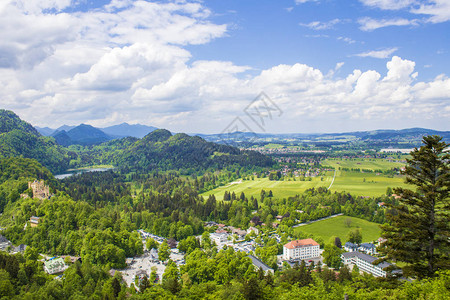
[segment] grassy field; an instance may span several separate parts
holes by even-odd
[[[339,167],[344,168],[354,169],[358,168],[362,169],[381,170],[385,171],[394,168],[402,168],[405,164],[401,162],[395,161],[397,160],[390,161],[386,159],[328,159],[324,161],[323,160],[322,165],[332,166],[337,169],[339,169]]]
[[[336,177],[330,191],[346,191],[357,195],[368,196],[379,196],[386,193],[387,187],[408,187],[404,183],[404,177],[399,175],[392,177],[387,177],[386,175],[374,173],[364,173],[338,170],[342,168],[354,169],[358,168],[362,169],[379,170],[389,170],[393,168],[401,168],[405,164],[401,162],[391,161],[384,159],[327,159],[321,164],[332,166],[336,169]]]
[[[308,234],[312,234],[317,237],[321,237],[327,244],[331,237],[338,236],[341,240],[343,245],[347,240],[348,232],[357,228],[361,228],[363,242],[371,242],[376,240],[380,237],[381,231],[378,224],[361,219],[352,217],[344,216],[336,217],[306,225],[295,228],[296,231],[304,232]],[[351,226],[347,227],[343,221],[348,218],[352,219]]]
[[[259,198],[261,190],[263,189],[267,191],[271,190],[276,198],[283,198],[293,196],[300,194],[306,190],[313,187],[317,188],[322,186],[327,187],[330,185],[332,177],[328,176],[324,177],[324,181],[321,181],[320,177],[312,178],[312,181],[300,181],[296,178],[297,181],[271,181],[267,178],[256,178],[253,180],[243,181],[226,185],[204,193],[202,195],[206,197],[211,194],[215,195],[217,200],[223,200],[224,191],[235,192],[238,197],[242,191],[249,198],[252,196]]]
[[[353,169],[389,170],[395,167],[399,168],[405,165],[400,162],[390,161],[383,159],[355,159],[351,160],[337,159],[329,159],[322,162],[322,165],[333,166],[336,170],[336,176],[332,186],[330,187],[331,192],[338,191],[338,192],[345,191],[360,196],[380,196],[386,193],[387,187],[407,187],[404,183],[404,176],[387,177],[386,175],[374,173],[364,173],[339,170],[339,167]],[[232,184],[220,187],[202,194],[203,196],[207,196],[211,194],[215,195],[216,199],[222,200],[225,191],[234,192],[238,195],[243,191],[247,197],[255,196],[259,196],[262,189],[267,191],[271,189],[275,197],[282,198],[298,195],[310,188],[329,187],[335,173],[331,171],[324,176],[322,182],[320,177],[313,177],[311,181],[299,181],[299,177],[294,181],[269,181],[268,178],[257,178],[247,181],[238,181]]]
[[[332,191],[346,191],[356,195],[367,196],[380,196],[383,194],[385,194],[388,187],[394,188],[395,187],[408,187],[404,182],[404,177],[400,176],[395,176],[391,178],[381,175],[377,175],[374,173],[362,173],[338,171],[334,182],[330,190]]]

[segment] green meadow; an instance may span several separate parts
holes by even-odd
[[[328,159],[321,163],[324,165],[333,166],[336,170],[336,177],[330,191],[345,191],[356,195],[367,196],[379,196],[386,193],[387,187],[408,187],[404,182],[404,176],[398,175],[389,177],[385,175],[373,172],[364,173],[351,171],[345,171],[339,170],[339,168],[358,169],[382,170],[385,171],[394,168],[400,168],[404,166],[404,163],[395,161],[391,161],[384,159]]]
[[[406,164],[397,160],[378,159],[372,158],[374,159],[326,159],[320,164],[328,166],[332,166],[338,170],[340,166],[340,168],[345,168],[354,169],[358,168],[363,169],[377,170],[381,170],[385,171],[394,168],[402,168]]]
[[[293,230],[300,231],[308,234],[312,234],[316,237],[319,237],[323,239],[325,243],[329,243],[330,238],[338,236],[340,238],[343,245],[347,240],[347,236],[350,231],[360,227],[362,234],[363,242],[369,242],[376,241],[380,237],[381,233],[381,229],[379,228],[379,224],[371,222],[361,219],[353,217],[343,216],[336,217],[316,222],[306,225],[298,227]],[[348,218],[352,219],[350,227],[347,227],[344,221]]]
[[[267,178],[256,178],[253,180],[244,180],[229,184],[206,192],[202,194],[205,198],[213,193],[217,200],[223,200],[223,198],[225,191],[234,192],[238,197],[242,191],[249,198],[252,196],[259,198],[261,190],[263,189],[267,191],[272,190],[274,197],[283,198],[294,196],[301,193],[310,188],[327,187],[331,184],[332,176],[326,176],[322,182],[320,177],[312,178],[312,181],[299,181],[298,177],[295,181],[271,181]]]
[[[408,187],[404,182],[404,177],[402,176],[387,177],[382,175],[377,175],[373,173],[364,173],[348,172],[338,171],[334,182],[330,190],[332,191],[344,191],[349,192],[356,195],[365,196],[380,196],[386,193],[388,187],[394,188],[395,187]]]

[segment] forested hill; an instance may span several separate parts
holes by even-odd
[[[6,133],[10,132],[14,130],[18,130],[38,136],[40,135],[36,129],[30,124],[21,120],[14,112],[2,109],[0,109],[0,134]]]
[[[60,172],[68,169],[69,159],[68,151],[55,143],[54,139],[41,136],[33,126],[22,120],[13,112],[5,110],[0,110],[0,158],[18,157],[33,158],[37,160],[53,172]]]
[[[163,170],[186,170],[199,171],[211,168],[221,169],[231,165],[237,165],[241,167],[264,167],[273,165],[272,159],[254,151],[242,151],[234,147],[208,142],[197,136],[189,136],[185,134],[172,135],[169,131],[161,129],[153,131],[141,139],[131,138],[109,141],[99,145],[82,147],[78,145],[69,149],[57,144],[53,138],[40,135],[35,128],[10,111],[0,110],[0,158],[19,157],[31,158],[35,159],[54,173],[62,172],[71,167],[75,168],[97,164],[109,164],[127,171],[145,172],[156,169]]]
[[[196,170],[208,168],[212,167],[217,168],[222,168],[228,165],[237,164],[241,166],[258,166],[263,167],[272,165],[272,159],[257,152],[249,151],[242,151],[234,147],[208,142],[197,136],[190,136],[182,133],[173,135],[168,131],[163,129],[159,129],[150,133],[140,140],[138,140],[122,151],[118,152],[114,158],[114,163],[118,166],[135,170],[146,170],[157,168],[162,170],[181,169],[185,169],[190,168]]]

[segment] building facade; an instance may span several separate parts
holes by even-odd
[[[298,240],[292,241],[288,243],[283,246],[283,260],[289,260],[296,259],[303,260],[308,259],[315,258],[320,256],[320,246],[317,242],[312,239],[304,239],[302,240]]]
[[[361,271],[371,274],[376,277],[386,277],[386,272],[384,269],[392,265],[386,262],[383,262],[379,264],[375,265],[371,264],[378,259],[367,254],[356,251],[352,252],[348,252],[341,254],[341,258],[345,266],[346,265],[356,265],[359,269]]]

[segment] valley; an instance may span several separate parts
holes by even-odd
[[[86,287],[75,293],[82,297],[90,293],[108,294],[88,286],[93,273],[98,275],[96,282],[107,289],[115,287],[119,294],[134,291],[139,295],[159,291],[163,298],[184,293],[197,293],[194,287],[214,282],[216,295],[224,293],[229,284],[240,290],[257,277],[264,291],[288,294],[297,272],[306,272],[307,282],[321,282],[328,285],[345,285],[350,293],[354,292],[352,283],[367,279],[358,273],[349,273],[348,263],[342,256],[350,246],[381,248],[386,236],[381,227],[389,225],[391,209],[400,203],[397,188],[412,188],[405,183],[404,172],[412,155],[399,152],[387,152],[380,147],[397,146],[398,140],[361,141],[356,148],[353,138],[319,140],[278,139],[276,143],[258,140],[251,145],[237,147],[207,141],[199,137],[156,129],[141,138],[132,137],[116,138],[90,144],[61,144],[56,137],[43,137],[31,126],[11,112],[0,110],[1,131],[0,171],[0,223],[4,254],[0,253],[0,259],[21,269],[30,264],[27,275],[7,271],[12,293],[23,296],[22,289],[30,289],[28,282],[36,282],[38,276],[45,288],[35,288],[34,294],[45,298],[54,279],[61,279],[65,286],[57,287],[64,293],[74,292],[71,281]],[[291,243],[311,243],[318,247],[317,255],[286,259]],[[394,276],[368,270],[371,285],[377,286],[382,278]],[[44,187],[45,194],[33,186],[37,182]],[[374,249],[370,254],[382,258]],[[399,284],[396,293],[404,293]]]

